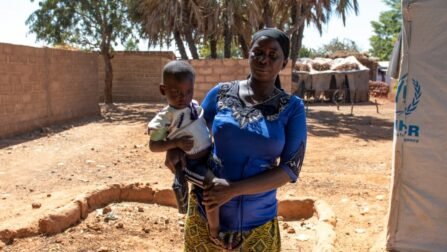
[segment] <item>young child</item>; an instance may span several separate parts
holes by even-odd
[[[180,213],[186,213],[188,196],[188,187],[185,179],[202,188],[207,188],[215,184],[229,185],[226,180],[215,177],[211,170],[207,168],[207,161],[211,146],[211,141],[209,132],[203,115],[203,111],[196,101],[192,100],[195,77],[195,72],[190,64],[184,61],[171,61],[164,66],[163,73],[163,81],[159,88],[161,94],[165,96],[169,105],[164,108],[149,122],[148,127],[150,134],[150,138],[149,147],[152,152],[163,152],[171,149],[180,148],[186,153],[186,167],[176,167],[175,177],[173,187],[177,200]],[[209,211],[206,209],[207,218],[211,237],[217,237],[219,230],[219,210]]]

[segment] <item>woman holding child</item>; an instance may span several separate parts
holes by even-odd
[[[289,182],[296,183],[303,161],[306,144],[306,122],[303,102],[297,97],[286,94],[280,87],[279,72],[286,67],[289,53],[289,37],[278,29],[268,28],[259,31],[253,36],[249,59],[251,73],[247,79],[219,84],[209,91],[202,104],[203,114],[213,138],[212,156],[207,164],[215,176],[227,180],[228,184],[218,184],[203,189],[195,186],[190,194],[185,233],[185,251],[217,251],[228,250],[251,251],[280,251],[280,237],[278,225],[276,189]],[[210,233],[205,214],[219,208],[220,221],[218,234]],[[183,156],[179,150],[168,150],[166,164],[172,170]]]

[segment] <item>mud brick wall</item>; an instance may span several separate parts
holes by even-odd
[[[42,127],[87,116],[99,114],[97,85],[98,79],[97,54],[45,48],[37,48],[0,43],[0,138],[10,136]]]
[[[101,54],[46,48],[38,48],[0,43],[0,138],[9,136],[58,123],[91,115],[99,115],[98,102],[103,100],[104,84],[104,64]],[[115,102],[166,102],[157,89],[162,80],[162,68],[169,61],[175,59],[175,54],[171,52],[116,52],[112,60],[113,72],[113,96]],[[213,59],[208,60],[189,60],[197,72],[195,91],[195,99],[202,101],[207,92],[219,82],[246,79],[249,72],[248,60],[244,59]],[[289,65],[280,73],[283,87],[287,92],[291,92],[291,71]]]
[[[113,74],[113,98],[114,102],[165,102],[165,98],[159,93],[158,87],[162,80],[162,70],[164,65],[175,58],[174,52],[116,52],[112,60]],[[195,86],[194,99],[202,101],[207,92],[215,85],[220,82],[245,79],[250,71],[247,59],[202,59],[189,61],[196,71],[196,82]],[[100,55],[98,58],[99,78],[99,90],[98,88],[99,101],[104,101],[104,62]],[[283,87],[289,94],[291,90],[291,71],[289,63],[284,70],[280,73]]]
[[[165,99],[160,95],[158,87],[161,82],[163,65],[176,58],[174,52],[115,52],[112,62],[113,74],[113,82],[112,86],[113,100],[115,102],[161,102]],[[98,56],[99,78],[99,100],[104,101],[104,80],[105,76],[104,63],[102,56]]]
[[[245,80],[250,72],[250,70],[247,59],[209,59],[205,60],[191,60],[189,61],[196,71],[196,79],[194,95],[195,100],[202,101],[208,91],[218,83],[221,82],[236,80]],[[284,90],[289,93],[291,92],[291,70],[290,66],[291,62],[280,73],[281,82]]]

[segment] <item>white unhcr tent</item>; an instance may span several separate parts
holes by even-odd
[[[392,188],[387,233],[387,249],[401,251],[447,251],[447,127],[447,0],[402,0],[402,7],[403,19],[401,61],[399,79],[396,97],[396,114],[395,119],[393,169]]]

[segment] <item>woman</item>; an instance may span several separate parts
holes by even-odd
[[[288,95],[280,89],[279,73],[287,64],[290,43],[287,35],[278,29],[268,28],[254,34],[250,51],[249,62],[251,73],[247,80],[235,81],[228,83],[220,83],[209,92],[202,103],[205,118],[212,133],[214,144],[210,165],[217,176],[231,181],[229,186],[215,186],[205,191],[194,188],[190,198],[185,231],[185,251],[221,251],[225,249],[247,251],[280,251],[280,239],[278,223],[276,218],[277,210],[276,189],[288,182],[296,182],[303,160],[306,143],[306,123],[303,103],[298,97]],[[210,237],[205,217],[205,205],[210,209],[220,208],[221,233],[216,237]],[[179,152],[170,152],[167,156],[166,165],[172,169],[179,157]]]

